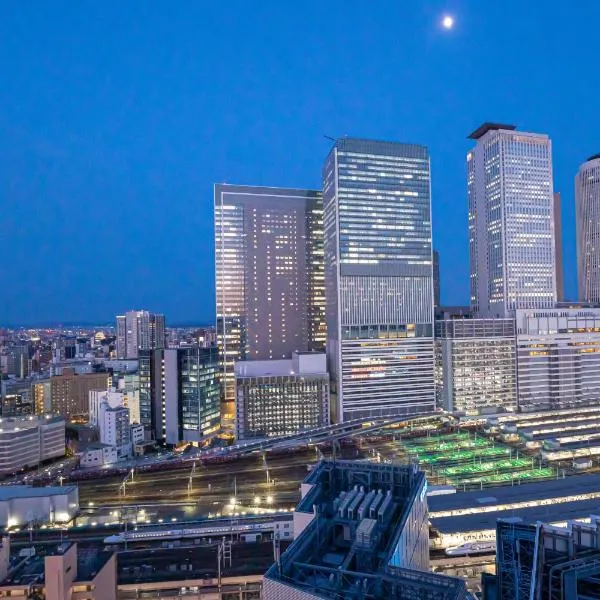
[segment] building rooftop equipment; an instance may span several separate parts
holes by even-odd
[[[427,597],[432,600],[456,600],[469,598],[464,581],[428,572],[429,554],[426,485],[425,475],[413,465],[377,464],[365,461],[321,461],[308,475],[302,484],[302,497],[294,515],[295,541],[265,575],[263,594],[264,600],[280,600],[293,596],[298,599],[321,598],[338,599],[342,598],[403,599]]]

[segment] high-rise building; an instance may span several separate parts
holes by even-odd
[[[218,432],[220,425],[220,388],[218,378],[219,370],[217,348],[188,347],[140,351],[140,423],[153,431],[156,439],[169,444],[175,444],[179,442],[199,442]]]
[[[579,167],[575,182],[576,198],[575,197],[576,213],[577,248],[578,272],[578,284],[579,300],[587,302],[600,302],[600,154],[591,157]]]
[[[435,405],[434,374],[432,257],[430,179],[430,162],[427,147],[418,145],[345,138],[337,141],[326,160],[323,173],[326,301],[329,370],[332,378],[332,404],[336,420],[432,411]]]
[[[290,359],[293,351],[322,350],[324,341],[324,301],[322,221],[322,196],[318,191],[218,184],[215,188],[215,232],[217,337],[221,363],[223,394],[223,416],[226,424],[233,422],[235,389],[234,362],[244,360]]]
[[[165,320],[164,315],[151,313],[145,310],[133,311],[129,311],[124,315],[117,316],[116,322],[117,338],[117,359],[133,358],[137,358],[140,350],[149,350],[159,348],[165,348]]]
[[[561,197],[560,192],[555,192],[553,196],[554,202],[554,227],[555,249],[556,284],[557,288],[557,302],[565,302],[564,285],[563,249],[562,246],[562,220]]]
[[[437,310],[441,305],[441,299],[440,276],[440,265],[439,252],[434,249],[433,252],[433,284],[434,306]]]
[[[514,411],[517,405],[516,354],[515,323],[514,319],[453,319],[437,320],[435,324],[436,350],[436,380],[438,407],[450,411],[457,411],[469,414],[478,414],[505,410]]]
[[[293,353],[292,359],[287,359],[264,361],[241,361],[235,364],[236,382],[236,405],[235,434],[238,439],[258,438],[299,433],[302,430],[329,425],[329,376],[327,372],[325,353]]]
[[[551,308],[557,300],[554,208],[551,143],[547,135],[516,131],[514,126],[491,123],[484,123],[468,137],[477,143],[467,155],[469,210],[469,224],[471,304],[476,314],[483,317],[512,317],[517,308]]]
[[[517,346],[518,402],[521,411],[555,410],[598,404],[600,400],[600,308],[560,308],[541,310],[517,310]]]

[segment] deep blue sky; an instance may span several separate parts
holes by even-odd
[[[464,156],[471,144],[465,137],[484,120],[514,123],[525,130],[546,132],[553,138],[555,189],[562,192],[567,292],[573,298],[576,292],[573,201],[573,178],[581,160],[600,150],[598,83],[600,2],[577,2],[576,10],[563,0],[501,1],[340,0],[289,2],[84,1],[3,2],[0,16],[0,323],[112,320],[114,314],[136,306],[165,312],[169,321],[209,322],[213,317],[212,187],[214,182],[310,187],[319,187],[322,162],[330,146],[324,135],[367,137],[428,144],[432,155],[434,242],[441,252],[442,301],[461,304],[469,299]],[[443,32],[439,22],[446,11],[456,17],[456,29]]]

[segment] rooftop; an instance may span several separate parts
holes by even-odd
[[[535,501],[592,493],[600,493],[600,474],[581,474],[555,480],[541,481],[518,485],[511,485],[459,493],[433,496],[428,498],[430,516],[434,513],[445,511],[466,509],[470,507],[474,508],[520,502]]]
[[[36,544],[36,555],[22,562],[19,567],[12,571],[5,581],[1,582],[0,586],[14,586],[43,585],[45,581],[45,559],[49,556],[63,555],[73,547],[72,543],[67,542],[56,546],[48,548]],[[79,582],[91,581],[104,566],[114,553],[91,547],[87,548],[77,547],[77,576],[74,581]]]
[[[295,522],[306,524],[287,551],[282,556],[279,564],[273,565],[266,574],[264,586],[281,584],[309,592],[312,597],[331,599],[361,597],[395,599],[422,597],[425,590],[429,593],[428,598],[442,600],[463,598],[464,585],[462,581],[427,572],[429,557],[425,493],[426,485],[424,474],[411,465],[387,464],[343,460],[339,461],[321,461],[304,480],[303,487],[305,493],[296,510]]]
[[[35,498],[59,495],[67,495],[77,490],[77,486],[57,486],[35,487],[24,485],[5,485],[0,487],[0,501],[7,501],[15,499]]]
[[[475,130],[468,136],[469,139],[478,140],[489,131],[494,130],[515,130],[516,126],[508,124],[504,124],[489,122],[485,122]]]

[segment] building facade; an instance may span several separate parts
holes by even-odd
[[[560,308],[543,310],[517,310],[517,343],[518,399],[519,408],[524,411],[533,411],[580,407],[600,403],[600,308]]]
[[[165,333],[165,319],[164,315],[152,313],[145,310],[128,311],[125,315],[117,316],[116,321],[117,338],[116,342],[117,346],[116,351],[118,359],[138,358],[139,350],[149,350],[159,348],[165,348],[166,344]]]
[[[60,417],[46,417],[40,418],[31,416],[31,417],[0,419],[0,475],[10,474],[26,467],[31,468],[48,459],[64,456],[65,452],[65,420]]]
[[[487,412],[514,411],[517,407],[516,344],[515,319],[447,319],[436,321],[436,382],[438,407],[451,412],[457,411],[469,414],[479,414]]]
[[[290,359],[293,351],[323,348],[325,335],[322,218],[322,197],[320,191],[229,185],[215,185],[215,234],[217,341],[220,353],[223,393],[223,417],[226,424],[233,421],[235,389],[234,362],[242,360]]]
[[[89,406],[89,394],[91,390],[107,390],[110,386],[110,376],[108,372],[90,373],[77,373],[71,368],[62,368],[62,375],[55,375],[50,378],[51,408],[52,412],[67,418],[79,417],[88,414]]]
[[[218,432],[220,428],[220,397],[218,353],[216,348],[204,348],[196,346],[175,349],[159,349],[152,351],[140,351],[140,412],[142,424],[153,432],[157,440],[170,444],[176,444],[180,442],[199,442]]]
[[[467,175],[469,206],[469,232],[471,304],[476,314],[482,317],[512,317],[517,308],[550,308],[557,301],[555,229],[551,142],[547,135],[515,131],[515,126],[485,123],[469,136],[477,144],[467,155]]]
[[[556,288],[557,286],[557,302],[565,302],[564,279],[563,246],[562,237],[562,205],[560,192],[554,192],[554,228],[555,250]]]
[[[435,409],[434,375],[432,253],[431,232],[430,166],[428,150],[425,146],[345,138],[337,141],[326,160],[323,172],[327,343],[329,369],[332,379],[332,402],[335,420],[426,412]]]
[[[325,353],[293,353],[292,360],[246,361],[236,363],[235,367],[236,381],[235,432],[237,439],[259,438],[298,433],[303,430],[323,426],[329,424],[329,377],[327,370]]]
[[[578,270],[578,282],[579,300],[586,302],[600,302],[600,154],[591,157],[580,167],[575,179],[576,230]]]
[[[433,287],[434,307],[436,311],[441,307],[441,293],[440,270],[440,262],[439,253],[437,250],[433,250]]]

